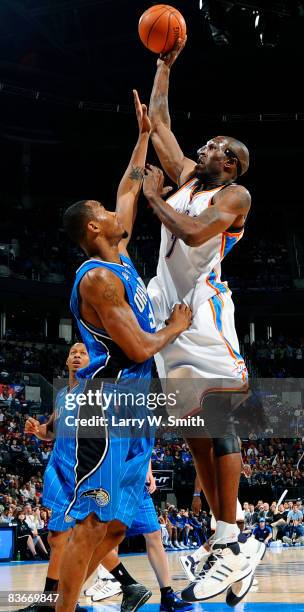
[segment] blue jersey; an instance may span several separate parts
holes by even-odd
[[[77,373],[79,377],[92,378],[96,377],[109,378],[116,380],[125,380],[129,378],[146,378],[151,376],[152,358],[139,364],[129,359],[104,329],[98,328],[83,319],[80,312],[79,295],[79,285],[86,272],[99,267],[108,269],[118,277],[123,283],[129,304],[141,328],[146,332],[154,333],[156,327],[151,303],[144,284],[130,259],[120,254],[121,264],[106,262],[96,259],[91,259],[85,262],[78,268],[71,296],[70,306],[77,323],[80,334],[90,356],[90,365]]]
[[[78,385],[74,387],[70,390],[67,386],[60,390],[57,395],[55,405],[55,411],[53,428],[55,436],[55,441],[52,456],[60,461],[64,465],[68,467],[74,467],[75,461],[76,435],[76,431],[74,426],[69,425],[69,417],[74,416],[78,416],[78,412],[76,401],[76,396],[85,392],[86,380],[78,381]],[[67,401],[70,393],[74,395],[74,400],[69,402]]]

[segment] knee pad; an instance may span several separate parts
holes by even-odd
[[[238,437],[236,432],[235,419],[231,404],[231,397],[229,394],[217,393],[207,397],[203,405],[203,409],[202,413],[205,421],[205,426],[212,440],[214,449],[215,456],[218,457],[224,456],[229,454],[240,453],[240,446]]]
[[[214,449],[214,453],[217,458],[230,454],[240,453],[240,448],[237,436],[231,434],[227,434],[227,437],[221,438],[213,438],[212,440]]]

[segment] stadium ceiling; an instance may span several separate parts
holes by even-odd
[[[259,0],[246,0],[248,1],[240,0],[216,0],[218,4],[220,4],[227,9],[231,9],[233,7],[237,7],[251,10],[267,12],[275,13],[279,16],[291,16],[292,13],[297,10],[298,3],[297,0]]]

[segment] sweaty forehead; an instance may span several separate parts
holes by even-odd
[[[206,144],[207,146],[211,144],[214,144],[220,147],[223,147],[228,145],[229,144],[229,140],[227,137],[221,136],[217,136],[208,140]]]
[[[86,348],[84,344],[82,343],[76,343],[71,347],[70,352],[71,353],[73,351],[81,350],[85,350],[86,352]]]

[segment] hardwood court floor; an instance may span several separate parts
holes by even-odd
[[[241,612],[304,612],[304,548],[276,549],[268,549],[263,560],[256,570],[259,586],[252,589],[244,601],[235,610]],[[47,565],[43,563],[10,563],[8,564],[0,564],[0,591],[38,591],[43,588]],[[159,608],[159,592],[156,580],[145,554],[139,555],[130,555],[120,558],[131,574],[139,581],[151,588],[153,595],[145,607],[148,612],[156,612]],[[168,555],[174,590],[180,590],[188,584],[178,560],[179,554],[171,551]],[[88,611],[97,612],[115,611],[120,609],[121,595],[92,606],[91,600],[82,596],[79,603],[87,606]],[[195,608],[199,612],[227,612],[228,608],[225,603],[225,599],[222,595],[203,604],[196,604]],[[1,610],[13,611],[23,606],[3,607],[1,602]]]

